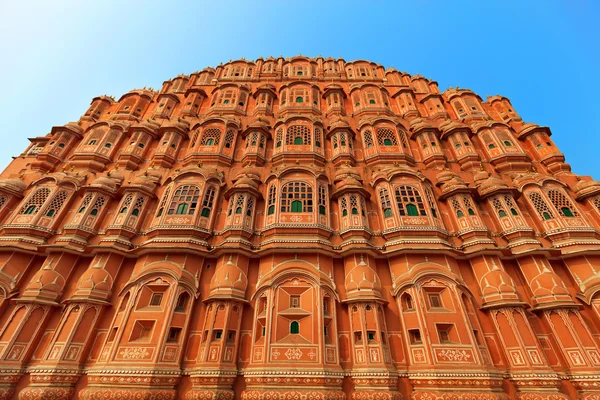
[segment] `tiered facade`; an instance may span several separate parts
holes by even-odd
[[[161,90],[135,89],[118,99],[98,96],[79,121],[54,127],[48,135],[30,139],[32,144],[5,169],[0,179],[0,399],[290,399],[337,400],[522,399],[533,400],[600,399],[600,183],[572,173],[545,127],[523,122],[507,98],[495,95],[484,100],[468,89],[451,88],[442,93],[434,81],[369,62],[300,57],[235,61],[166,81]]]

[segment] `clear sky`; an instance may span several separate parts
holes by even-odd
[[[132,89],[145,86],[160,88],[164,80],[233,59],[297,55],[342,57],[346,60],[366,59],[413,74],[418,73],[437,81],[441,90],[454,86],[469,88],[482,96],[500,94],[510,98],[515,110],[527,121],[551,127],[555,141],[576,173],[600,178],[600,102],[599,98],[600,44],[600,1],[507,0],[501,1],[349,1],[224,1],[56,0],[52,1],[0,0],[0,83],[3,93],[0,99],[0,169],[27,147],[27,138],[45,135],[54,126],[77,120],[86,110],[93,97],[104,93],[118,97]]]

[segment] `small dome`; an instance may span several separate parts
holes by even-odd
[[[462,181],[458,175],[453,172],[449,170],[446,170],[442,171],[436,175],[436,180],[438,184],[443,184],[453,179],[458,179]]]
[[[573,190],[575,194],[577,199],[580,199],[600,192],[600,182],[592,180],[580,180],[573,186]]]
[[[209,298],[217,297],[224,298],[222,297],[232,298],[230,297],[245,299],[245,292],[248,282],[246,274],[232,261],[231,255],[228,261],[217,268],[210,285],[210,293]]]
[[[102,188],[109,191],[114,192],[119,188],[124,178],[123,174],[117,170],[112,170],[107,173],[107,175],[99,177],[92,182],[90,186]]]
[[[478,192],[482,195],[501,189],[505,189],[510,188],[505,182],[498,178],[490,176],[478,185]]]
[[[0,188],[4,188],[12,192],[22,193],[26,188],[27,185],[21,179],[15,178],[10,178],[8,179],[4,179],[0,180]]]
[[[256,180],[256,178],[252,177],[248,174],[243,174],[238,177],[233,186],[235,188],[249,188],[251,189],[258,190],[259,185]]]
[[[367,299],[380,299],[382,286],[379,278],[376,272],[368,265],[365,262],[361,256],[360,262],[354,267],[349,270],[346,275],[345,283],[348,299],[354,299],[358,298]]]

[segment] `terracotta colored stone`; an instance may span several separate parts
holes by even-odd
[[[166,81],[161,90],[135,89],[118,99],[99,95],[79,121],[52,128],[47,136],[32,138],[27,151],[15,158],[0,177],[0,399],[284,399],[363,400],[498,399],[547,400],[600,398],[600,351],[598,347],[600,316],[600,183],[574,174],[550,138],[550,129],[523,122],[505,96],[480,97],[468,89],[451,88],[441,93],[434,81],[364,61],[299,57],[239,60]]]

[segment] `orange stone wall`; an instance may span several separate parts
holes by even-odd
[[[435,81],[369,62],[300,57],[238,60],[166,81],[161,89],[135,89],[117,99],[106,96],[96,97],[79,121],[54,127],[46,136],[31,138],[31,144],[0,176],[0,399],[310,399],[319,400],[600,399],[600,183],[574,174],[550,137],[549,128],[523,122],[506,97],[482,98],[468,89],[451,88],[441,93]]]

